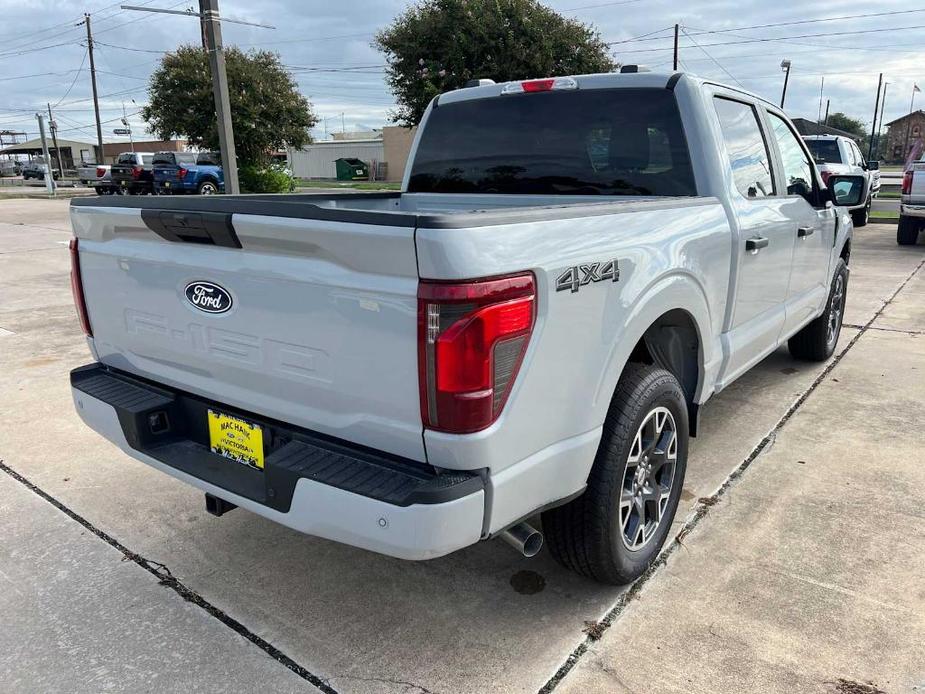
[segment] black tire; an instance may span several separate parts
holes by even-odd
[[[809,361],[824,361],[831,357],[837,344],[842,324],[847,293],[848,279],[848,269],[843,259],[839,258],[830,289],[824,312],[788,340],[789,351],[794,358]]]
[[[219,193],[218,184],[210,179],[203,180],[197,188],[197,195],[215,195]]]
[[[677,508],[685,475],[688,444],[688,419],[686,402],[680,384],[670,372],[654,366],[631,363],[625,369],[612,400],[603,428],[603,435],[584,493],[573,501],[542,513],[542,523],[547,544],[554,558],[563,566],[600,582],[617,585],[629,583],[641,576],[652,564],[665,541]],[[665,503],[658,520],[645,541],[638,548],[632,549],[624,534],[632,534],[633,523],[623,523],[621,497],[632,499],[639,476],[640,467],[649,465],[649,454],[654,459],[663,452],[646,446],[642,427],[663,411],[670,412],[671,420],[665,419],[661,436],[665,436],[670,424],[674,425],[674,459],[670,482],[663,478],[647,480],[651,489],[660,489]],[[644,509],[654,510],[650,503],[660,506],[662,502],[641,498]],[[629,461],[631,454],[641,462],[634,467]],[[630,500],[627,514],[638,509]],[[668,460],[659,469],[666,475]],[[648,441],[659,439],[657,431]],[[643,538],[648,524],[643,520]],[[635,445],[638,432],[641,444]]]
[[[107,192],[101,187],[95,187],[95,191],[98,196],[102,196],[107,194]]]
[[[918,220],[914,218],[906,216],[900,216],[897,231],[897,243],[900,245],[914,245],[917,243],[920,230],[920,225]]]
[[[868,197],[866,205],[861,209],[850,212],[854,227],[862,227],[867,225],[869,220],[872,203],[871,197]]]

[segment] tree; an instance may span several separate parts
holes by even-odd
[[[576,20],[565,18],[534,0],[423,0],[402,13],[387,27],[376,34],[373,44],[387,56],[386,79],[400,106],[391,118],[402,125],[411,126],[419,122],[429,101],[439,93],[462,87],[470,79],[489,78],[498,82],[529,78],[612,71],[616,65],[608,55],[607,47],[595,29]]]
[[[866,133],[866,129],[864,123],[860,120],[852,118],[841,112],[837,112],[829,115],[826,122],[827,126],[835,128],[858,135],[859,137],[863,137]]]
[[[287,146],[298,148],[311,141],[309,130],[317,121],[309,103],[297,90],[297,86],[281,64],[277,55],[267,51],[245,52],[230,46],[225,52],[236,153],[240,163],[245,166],[267,164],[271,153]],[[192,145],[211,150],[219,150],[219,143],[210,67],[207,53],[199,47],[182,46],[174,52],[166,55],[151,77],[148,90],[149,104],[142,109],[142,116],[154,134],[163,139],[185,137]]]

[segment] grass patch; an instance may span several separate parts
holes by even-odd
[[[886,190],[881,189],[877,196],[877,199],[899,199],[902,197],[900,191]]]
[[[354,182],[332,181],[324,181],[304,179],[296,179],[296,188],[339,188],[363,190],[400,190],[401,186],[400,182],[372,182],[358,181]]]
[[[902,172],[904,168],[903,165],[889,165],[883,166],[879,167],[881,172]]]
[[[874,220],[883,221],[898,221],[899,217],[899,213],[892,211],[871,211],[870,215],[870,219]]]

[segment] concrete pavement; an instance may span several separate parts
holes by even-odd
[[[72,511],[146,561],[164,564],[192,594],[232,619],[298,667],[307,686],[313,681],[337,692],[538,691],[584,643],[586,622],[596,623],[625,602],[630,608],[594,647],[611,642],[631,610],[645,604],[658,576],[671,572],[687,551],[680,549],[639,593],[602,587],[561,570],[545,553],[526,561],[500,543],[482,543],[450,557],[424,563],[402,562],[297,534],[239,510],[218,520],[205,514],[201,494],[122,455],[82,425],[73,412],[67,381],[67,370],[90,360],[76,323],[67,282],[67,206],[60,201],[0,201],[0,402],[4,402],[0,439],[0,460]],[[682,504],[674,530],[685,533],[684,522],[710,510],[682,543],[734,544],[749,529],[726,525],[717,538],[696,539],[710,533],[725,504],[732,504],[766,457],[778,448],[767,435],[790,413],[789,423],[774,435],[778,438],[802,419],[826,366],[794,362],[782,349],[713,400],[704,410],[702,435],[693,442]],[[856,234],[846,322],[863,327],[922,262],[923,248],[897,248],[893,226],[871,225]],[[921,271],[880,314],[878,327],[907,330],[921,318]],[[703,504],[761,445],[764,451],[714,509]],[[683,592],[660,597],[665,609],[678,616],[698,613],[701,604]],[[585,680],[593,690],[601,681],[585,673],[591,651],[579,656],[558,687]],[[214,649],[201,653],[182,676],[209,671],[227,648],[216,639]],[[0,672],[22,673],[31,663],[0,650]],[[833,378],[874,334],[869,328],[846,356],[825,378]],[[825,445],[854,436],[835,416]],[[923,595],[908,584],[910,610],[922,610]],[[74,676],[75,691],[94,691],[93,682]],[[844,330],[840,351],[859,333],[856,326]],[[920,408],[925,400],[925,387],[908,396]],[[899,443],[905,420],[891,420]],[[106,661],[116,670],[127,667],[128,659]],[[24,639],[32,628],[26,620],[18,625]],[[74,565],[74,575],[95,570],[90,566]],[[183,602],[181,594],[164,589],[167,598]],[[202,618],[224,627],[203,607]],[[267,653],[256,641],[249,641],[252,651]],[[794,600],[814,594],[798,590]],[[15,543],[31,541],[20,532]],[[868,402],[880,403],[875,389]],[[915,388],[911,371],[904,379]],[[250,691],[244,679],[238,691]]]

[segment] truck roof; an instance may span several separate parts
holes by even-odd
[[[688,72],[641,71],[637,72],[624,72],[585,74],[581,75],[561,76],[560,79],[573,79],[579,89],[628,88],[673,88],[680,80],[690,81],[696,85],[713,84],[742,94],[776,108],[778,107],[763,97],[739,87],[700,77]],[[533,80],[517,80],[506,82],[461,88],[438,95],[435,99],[436,105],[452,103],[466,100],[500,96],[506,86]],[[534,79],[553,79],[548,77],[539,77]]]

